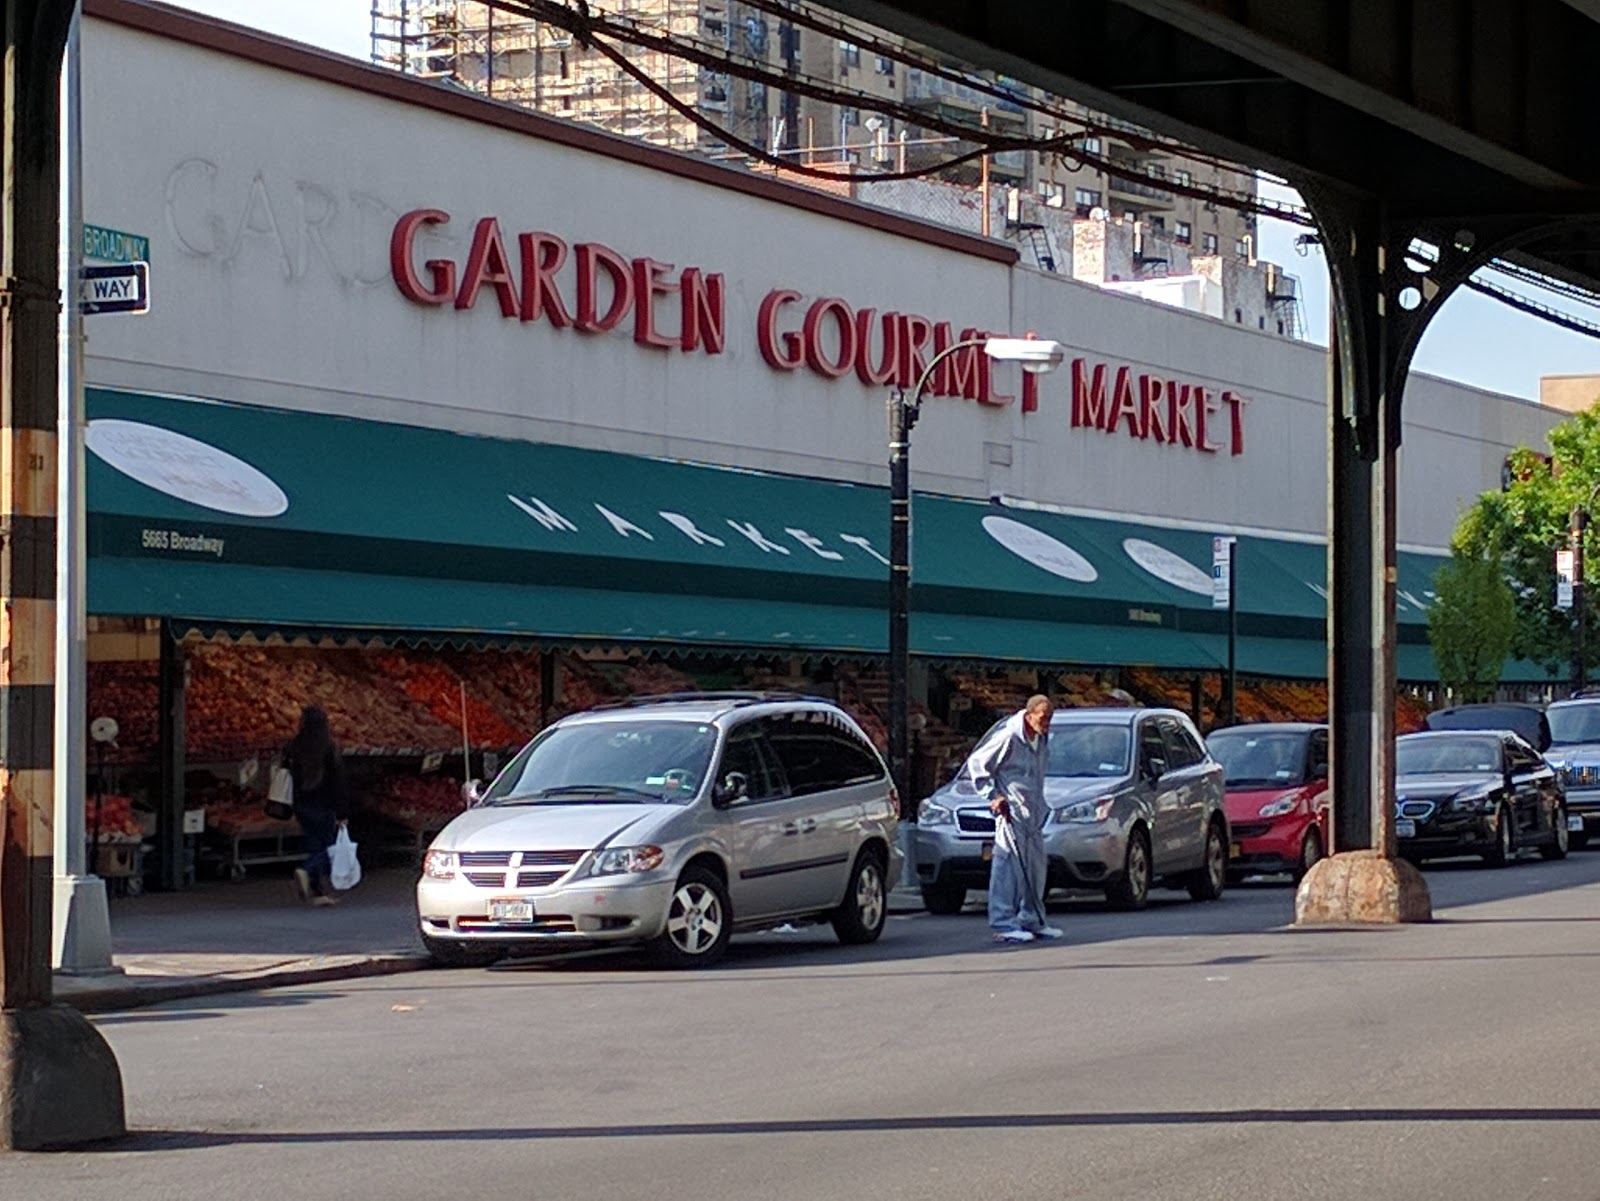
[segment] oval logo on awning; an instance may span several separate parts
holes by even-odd
[[[85,438],[86,447],[110,466],[141,483],[180,500],[220,512],[258,518],[279,516],[288,509],[288,498],[282,489],[262,472],[232,454],[187,436],[161,427],[119,419],[100,419],[89,422]]]
[[[1074,582],[1093,583],[1098,577],[1098,572],[1088,560],[1074,549],[1050,535],[1018,521],[1003,516],[989,515],[981,519],[984,530],[1002,546],[1017,556],[1046,571]]]
[[[1138,538],[1128,538],[1122,543],[1125,553],[1143,570],[1169,584],[1195,594],[1210,597],[1213,587],[1212,576],[1179,555],[1158,544]]]

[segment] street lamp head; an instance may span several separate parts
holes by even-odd
[[[996,361],[1020,363],[1024,371],[1036,374],[1052,371],[1064,361],[1064,349],[1058,341],[1029,338],[1008,338],[996,337],[987,339],[984,344],[984,353]]]

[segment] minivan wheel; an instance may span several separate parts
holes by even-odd
[[[858,856],[851,874],[843,903],[831,915],[831,924],[840,942],[849,945],[864,945],[876,941],[882,932],[887,916],[887,896],[883,866],[877,854],[866,848]]]
[[[1219,899],[1225,890],[1228,849],[1223,829],[1219,822],[1213,820],[1207,831],[1203,864],[1188,876],[1186,884],[1190,897],[1197,901],[1210,901]]]
[[[921,894],[925,906],[931,914],[945,916],[958,915],[964,907],[968,890],[963,886],[948,882],[921,885]]]
[[[670,902],[665,928],[651,946],[657,959],[663,966],[675,969],[692,969],[712,966],[723,958],[731,933],[731,908],[725,886],[717,875],[704,867],[690,865],[680,876]]]
[[[424,948],[438,965],[448,968],[477,968],[488,967],[505,957],[506,951],[500,947],[479,945],[431,937],[424,933],[422,940]]]
[[[1114,907],[1125,910],[1138,910],[1144,908],[1147,902],[1151,878],[1150,851],[1148,837],[1142,828],[1135,828],[1129,836],[1125,854],[1124,869],[1118,880],[1106,889],[1107,900]]]
[[[1567,814],[1564,806],[1558,808],[1554,816],[1554,824],[1551,841],[1540,848],[1540,855],[1547,860],[1560,860],[1567,857],[1570,843],[1570,837],[1567,827]]]
[[[1493,868],[1505,867],[1513,858],[1512,822],[1510,810],[1502,804],[1496,812],[1496,822],[1495,841],[1491,849],[1483,855],[1484,862]]]

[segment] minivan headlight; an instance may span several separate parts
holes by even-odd
[[[651,845],[634,847],[608,848],[597,855],[591,869],[592,875],[633,874],[647,872],[659,867],[664,860],[665,855],[662,847]]]
[[[917,820],[919,825],[931,827],[954,824],[955,820],[952,810],[929,799],[925,799],[919,804]]]
[[[1109,818],[1116,799],[1115,795],[1106,795],[1095,799],[1081,802],[1052,811],[1053,820],[1058,824],[1102,822]]]
[[[458,862],[457,853],[430,849],[424,858],[423,873],[425,878],[437,880],[450,880],[455,878]]]

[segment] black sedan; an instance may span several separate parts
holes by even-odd
[[[1516,734],[1505,730],[1429,732],[1402,736],[1396,742],[1396,826],[1399,854],[1413,861],[1457,855],[1479,855],[1491,866],[1504,866],[1519,848],[1536,846],[1547,860],[1566,857],[1569,829],[1564,790],[1559,778],[1533,747]]]

